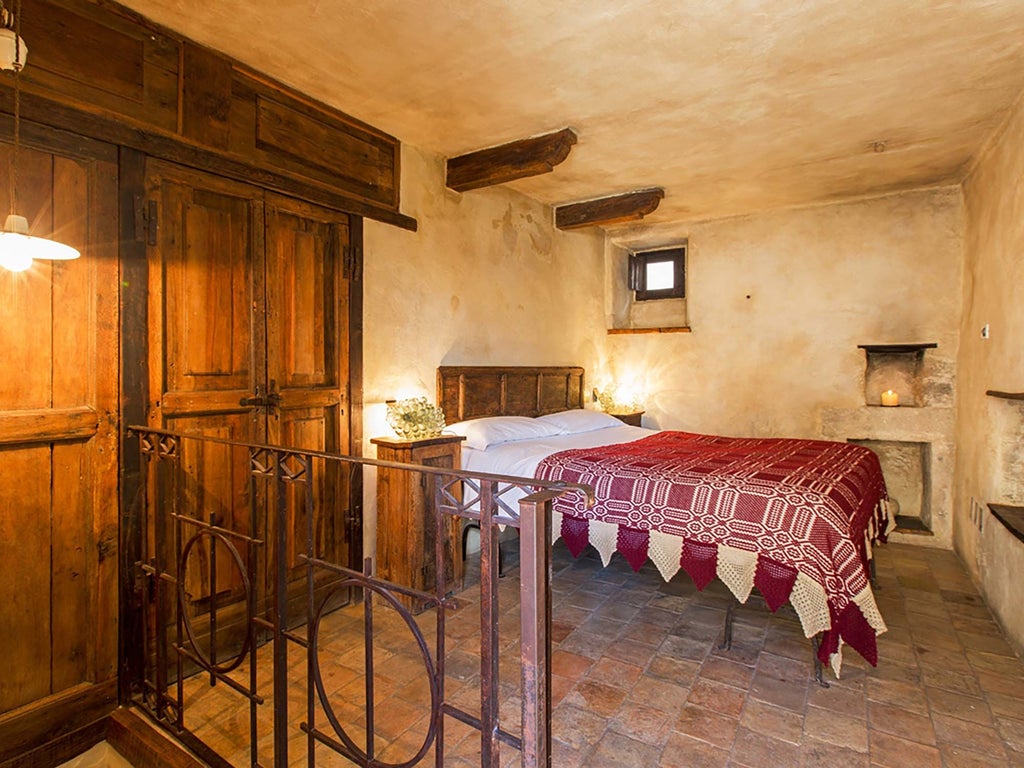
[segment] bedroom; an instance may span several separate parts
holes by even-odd
[[[938,342],[924,357],[935,405],[915,412],[906,409],[884,418],[920,420],[925,410],[944,411],[937,424],[898,423],[881,438],[955,445],[933,480],[935,544],[958,553],[1018,649],[1024,641],[1024,617],[1013,589],[1024,573],[1020,555],[994,524],[978,532],[973,502],[1024,501],[1024,477],[1012,451],[1021,431],[1019,405],[985,396],[986,390],[1020,391],[1024,372],[1017,348],[1024,316],[1014,293],[1021,271],[1021,177],[1024,131],[1019,85],[978,138],[970,162],[943,182],[876,194],[719,216],[695,216],[618,228],[607,237],[598,229],[564,233],[550,225],[550,207],[522,192],[499,187],[460,194],[444,189],[444,156],[402,138],[402,212],[420,222],[418,232],[406,232],[368,219],[364,226],[364,453],[372,455],[369,439],[384,432],[383,401],[411,394],[433,395],[435,369],[442,364],[580,364],[595,387],[618,380],[643,386],[650,424],[720,434],[774,435],[864,437],[837,431],[879,417],[880,409],[865,407],[865,355],[857,344],[884,342]],[[607,316],[613,311],[607,270],[621,249],[684,240],[689,244],[688,334],[608,334]],[[367,482],[365,543],[372,552],[373,495]],[[204,41],[167,10],[162,22]],[[345,99],[336,106],[374,124]],[[671,188],[663,206],[690,193]],[[628,181],[629,187],[660,183],[646,177]],[[1014,42],[1003,54],[1012,61],[1021,54]],[[497,141],[559,126],[546,124]],[[989,340],[979,336],[984,324],[992,329]],[[131,4],[157,18],[157,9]]]

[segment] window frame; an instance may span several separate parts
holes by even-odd
[[[634,301],[647,301],[665,299],[682,299],[686,298],[685,271],[687,248],[686,244],[676,246],[633,252],[629,255],[629,288],[634,292]],[[673,266],[674,285],[670,288],[647,290],[646,285],[647,268],[650,263],[672,262]]]

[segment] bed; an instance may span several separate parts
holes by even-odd
[[[868,576],[873,543],[884,540],[889,526],[885,485],[876,454],[859,445],[815,440],[735,438],[628,427],[609,415],[584,408],[583,369],[576,367],[439,367],[438,400],[452,429],[464,435],[463,468],[484,472],[583,483],[595,488],[595,504],[568,494],[554,503],[553,537],[561,537],[576,557],[591,544],[606,563],[618,551],[636,571],[650,558],[667,581],[683,569],[701,590],[717,576],[744,603],[756,587],[772,611],[789,601],[809,638],[817,638],[817,658],[840,673],[843,644],[848,644],[873,665],[877,664],[876,636],[885,631]]]

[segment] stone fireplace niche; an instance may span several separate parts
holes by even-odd
[[[927,404],[924,388],[922,373],[925,350],[938,347],[937,343],[913,343],[911,344],[867,344],[857,345],[866,352],[865,397],[865,404],[869,406],[883,406],[882,393],[890,390],[898,394],[900,407],[922,407]]]
[[[927,442],[892,440],[852,439],[848,441],[871,449],[878,455],[890,498],[890,514],[894,516],[898,531],[913,534],[930,534],[932,529],[931,490],[931,444]]]
[[[826,439],[855,443],[870,448],[878,455],[893,504],[891,509],[896,525],[889,540],[933,547],[951,548],[953,495],[955,363],[941,351],[924,354],[939,347],[939,343],[858,344],[866,353],[863,404],[821,409],[822,436]],[[881,395],[888,390],[898,393],[900,401],[896,407],[883,406]]]

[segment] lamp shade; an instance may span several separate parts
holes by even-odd
[[[16,59],[22,68],[26,64],[28,50],[24,40],[18,37],[12,29],[6,28],[0,28],[0,70],[13,70]]]
[[[45,238],[28,235],[28,223],[25,217],[12,214],[7,217],[4,228],[0,233],[0,265],[12,271],[23,271],[29,267],[33,260],[69,260],[78,258],[81,254],[78,250],[70,246]]]

